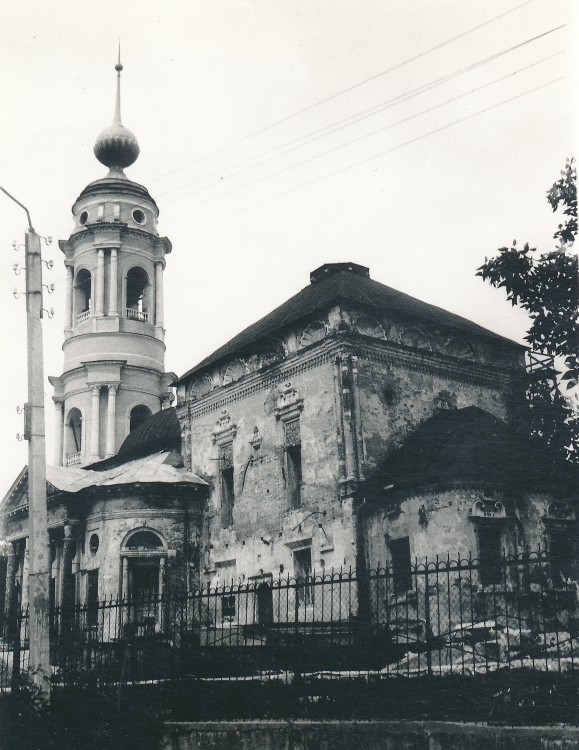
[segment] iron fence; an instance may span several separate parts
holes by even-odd
[[[471,557],[428,560],[402,568],[385,567],[362,574],[344,570],[298,578],[261,578],[252,582],[209,587],[181,596],[117,599],[52,609],[50,614],[52,678],[55,684],[69,685],[85,678],[104,683],[129,683],[190,678],[214,681],[307,681],[358,678],[375,681],[395,676],[414,677],[452,674],[471,675],[521,667],[550,672],[564,672],[578,668],[578,588],[573,572],[539,552],[505,556],[490,567]],[[0,688],[8,687],[28,666],[28,612],[26,608],[4,614],[0,647]]]

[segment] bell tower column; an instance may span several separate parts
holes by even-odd
[[[72,264],[66,263],[66,290],[65,313],[65,333],[69,333],[72,329],[73,323],[73,280],[74,270]]]
[[[54,464],[57,466],[62,466],[63,462],[63,434],[64,430],[63,415],[63,404],[62,400],[54,398],[55,408],[55,433],[54,456]]]
[[[109,306],[108,315],[112,317],[118,317],[118,311],[118,251],[116,248],[112,248],[110,258],[110,276],[109,299]]]
[[[155,264],[155,325],[156,329],[162,329],[157,333],[161,335],[164,324],[164,305],[163,282],[163,273],[164,263],[158,260]]]
[[[115,443],[116,423],[116,400],[118,385],[116,384],[112,384],[108,386],[108,398],[107,421],[106,448],[105,459],[115,455],[116,447]]]
[[[102,317],[104,314],[104,249],[100,248],[99,247],[97,257],[97,265],[96,288],[96,294],[95,317]]]
[[[100,392],[101,386],[97,385],[93,385],[91,388],[91,426],[90,455],[90,459],[96,461],[100,458],[99,450],[100,436]]]

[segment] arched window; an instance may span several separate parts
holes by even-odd
[[[129,536],[121,549],[122,579],[127,588],[123,590],[122,595],[127,601],[128,606],[126,615],[125,630],[127,635],[148,635],[163,630],[163,611],[162,598],[165,586],[165,577],[167,550],[161,537],[157,532],[147,529],[139,529]]]
[[[75,309],[77,322],[81,322],[89,317],[92,309],[92,281],[90,272],[83,268],[77,272],[75,280]]]
[[[154,550],[159,550],[163,548],[163,543],[160,537],[155,532],[148,530],[142,530],[133,534],[127,541],[125,546],[127,550],[137,550],[141,551]]]
[[[127,318],[138,320],[145,322],[149,319],[149,290],[150,288],[148,275],[143,268],[137,266],[130,269],[127,274],[126,283],[126,308]]]
[[[68,413],[65,428],[66,464],[68,466],[80,463],[81,459],[82,443],[82,416],[79,408],[73,407]]]
[[[129,424],[129,432],[133,432],[137,428],[152,414],[151,410],[145,405],[138,405],[133,408],[130,413]]]

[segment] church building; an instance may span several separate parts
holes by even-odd
[[[396,586],[409,587],[411,563],[428,559],[474,556],[480,560],[482,583],[492,583],[502,552],[513,553],[541,545],[571,559],[573,513],[567,487],[539,474],[542,461],[509,427],[524,367],[524,348],[469,321],[371,280],[369,269],[354,263],[328,263],[310,273],[310,285],[258,322],[249,327],[177,380],[177,404],[186,466],[207,481],[211,488],[203,528],[200,558],[206,583],[216,585],[242,581],[267,582],[281,575],[299,578],[353,569],[360,575],[383,566],[393,567]]]
[[[207,486],[204,481],[184,468],[180,453],[180,431],[170,386],[176,374],[164,372],[163,274],[172,243],[157,232],[158,207],[145,187],[128,179],[124,171],[139,157],[138,139],[121,123],[120,78],[122,66],[118,63],[114,123],[99,135],[93,149],[98,160],[109,169],[108,174],[86,186],[72,207],[74,227],[68,240],[60,242],[66,273],[66,301],[62,375],[50,378],[56,414],[54,465],[47,467],[48,519],[51,551],[50,592],[54,604],[91,603],[111,597],[157,596],[165,592],[181,593],[187,588],[197,555],[198,534]],[[28,523],[27,468],[20,473],[1,505],[1,534],[8,541],[4,593],[4,611],[27,601],[27,545]]]
[[[72,207],[74,227],[68,240],[60,242],[67,274],[63,374],[51,378],[56,416],[54,465],[47,468],[52,600],[57,605],[76,602],[91,605],[111,597],[180,595],[202,587],[252,582],[266,592],[271,580],[283,575],[306,580],[311,574],[353,569],[360,574],[387,564],[393,568],[397,595],[409,588],[411,563],[450,554],[479,558],[481,585],[493,582],[501,553],[545,547],[560,558],[562,577],[571,574],[565,562],[573,559],[574,513],[569,488],[540,473],[541,460],[510,426],[524,368],[524,347],[467,320],[395,290],[371,278],[369,269],[354,262],[329,262],[312,271],[306,287],[179,377],[165,371],[163,275],[171,243],[157,232],[158,207],[146,188],[128,179],[124,172],[139,156],[138,140],[120,121],[120,62],[113,125],[99,134],[93,151],[109,173],[86,186]],[[0,505],[0,535],[9,547],[4,566],[3,610],[8,613],[27,599],[28,472],[24,468]],[[299,605],[308,607],[307,588]]]

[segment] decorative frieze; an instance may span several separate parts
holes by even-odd
[[[317,320],[310,323],[303,331],[299,337],[299,348],[303,348],[311,345],[323,339],[328,334],[328,326],[326,321]]]
[[[450,378],[464,384],[503,388],[508,386],[512,376],[507,372],[476,363],[444,360],[440,354],[405,350],[399,345],[384,341],[362,341],[334,334],[319,346],[324,348],[318,352],[308,352],[301,358],[283,362],[278,366],[274,365],[269,373],[254,374],[244,385],[226,394],[215,394],[215,401],[213,394],[207,393],[202,401],[196,398],[190,402],[192,419],[196,419],[228,406],[260,392],[271,389],[279,379],[280,374],[287,379],[309,371],[332,361],[338,351],[357,353],[360,358],[390,366],[400,366],[416,372]],[[197,406],[196,400],[201,401]]]

